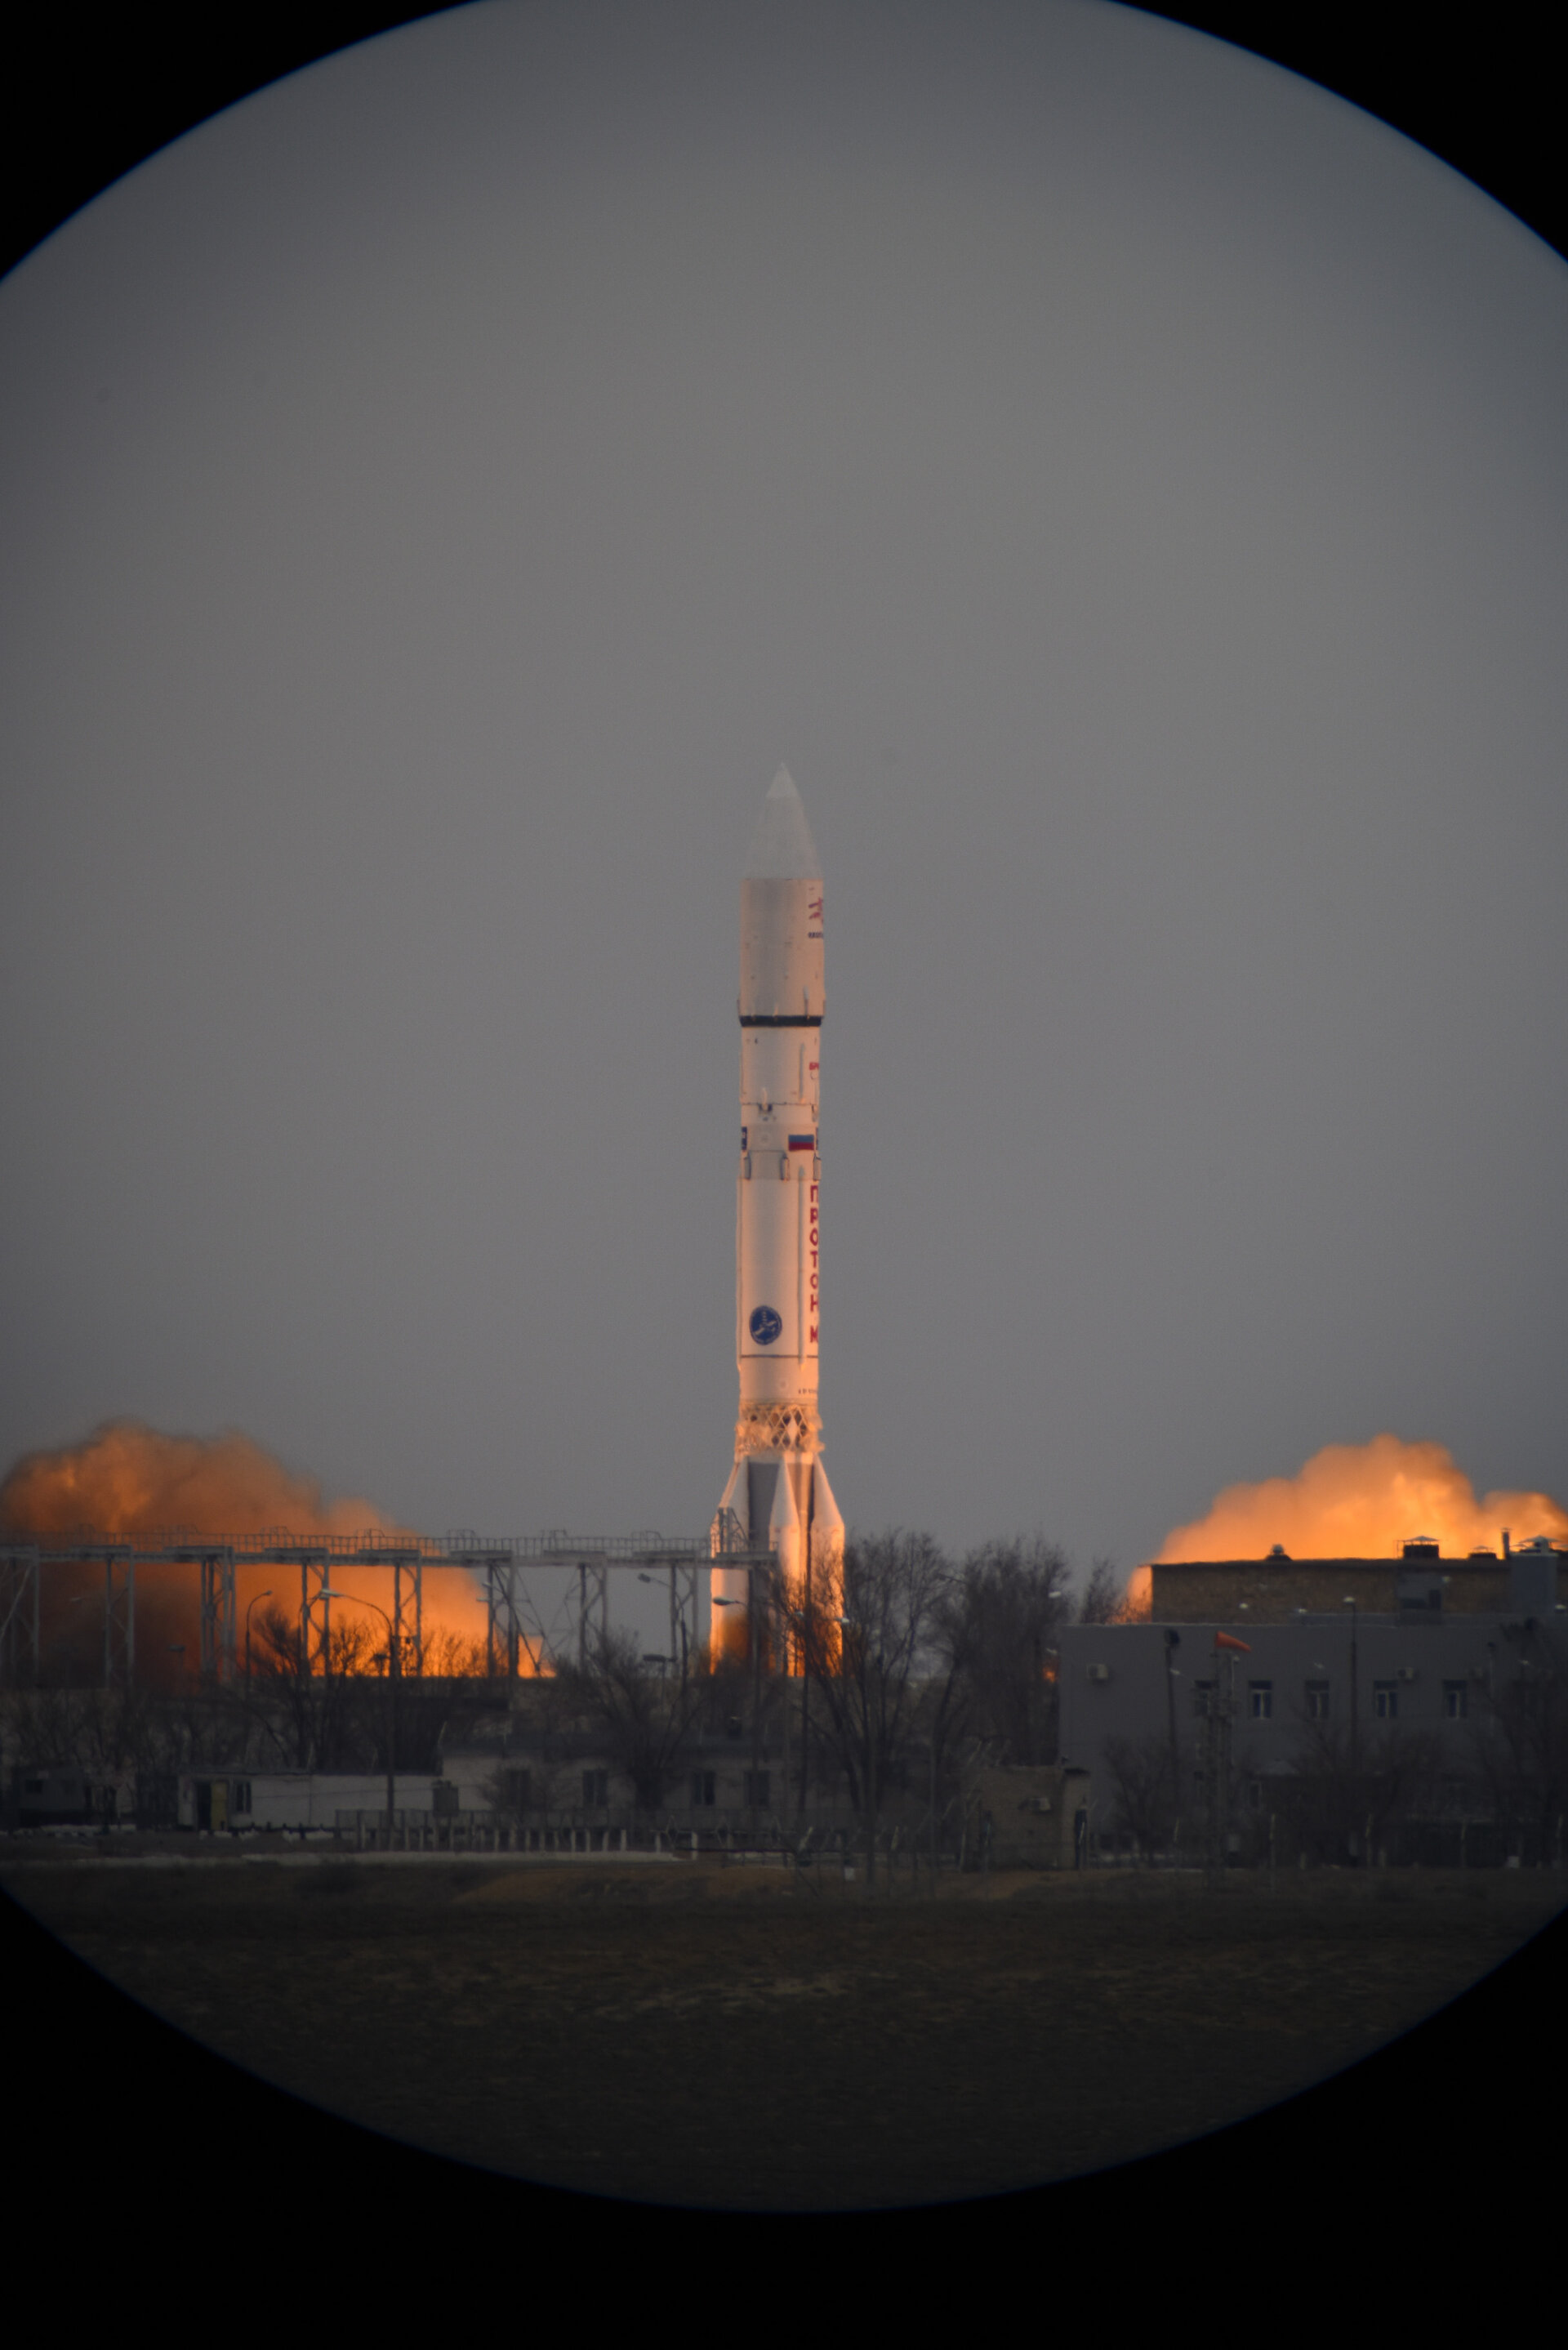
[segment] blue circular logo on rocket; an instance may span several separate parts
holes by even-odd
[[[782,1317],[774,1306],[763,1305],[754,1309],[750,1316],[749,1326],[752,1337],[756,1344],[764,1347],[773,1345],[781,1336],[783,1328]]]

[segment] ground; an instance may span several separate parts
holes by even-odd
[[[900,2207],[980,2197],[1103,2170],[1261,2112],[1396,2039],[1498,1965],[1563,1905],[1564,1883],[1554,1872],[1310,1874],[1235,1877],[1215,1893],[1195,1877],[1126,1871],[945,1880],[939,1899],[904,1886],[873,1902],[835,1871],[805,1890],[780,1871],[711,1866],[254,1856],[201,1867],[151,1860],[108,1867],[88,1849],[43,1865],[13,1848],[0,1864],[5,1891],[94,1969],[186,2033],[270,2083],[395,2140],[526,2180],[650,2203],[770,2211]]]

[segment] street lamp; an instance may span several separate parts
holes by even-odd
[[[250,1692],[252,1681],[251,1619],[252,1611],[259,1600],[270,1598],[273,1595],[270,1589],[255,1594],[247,1606],[245,1619],[245,1653],[246,1662],[245,1674],[247,1696]]]
[[[669,1571],[669,1584],[670,1634],[670,1665],[677,1663],[675,1650],[679,1645],[680,1666],[683,1679],[687,1669],[688,1639],[685,1614],[685,1601],[679,1591],[677,1568],[672,1563]],[[652,1586],[656,1578],[650,1574],[639,1569],[638,1580]],[[679,1622],[679,1638],[676,1630]]]
[[[317,1596],[326,1599],[338,1599],[368,1607],[381,1617],[388,1629],[387,1833],[387,1850],[391,1851],[395,1803],[395,1755],[397,1722],[396,1685],[399,1674],[398,1645],[390,1616],[378,1603],[338,1590],[325,1587]]]
[[[818,1620],[843,1627],[850,1626],[850,1619],[841,1617],[817,1618],[812,1604],[808,1580],[804,1607],[794,1607],[775,1590],[772,1603],[778,1614],[794,1627],[800,1656],[802,1687],[800,1723],[801,1762],[798,1787],[797,1813],[804,1817],[809,1788],[810,1752],[810,1690],[814,1649],[814,1628]],[[786,1786],[790,1776],[787,1691],[784,1711],[784,1763]]]
[[[1179,1832],[1181,1803],[1180,1765],[1174,1682],[1180,1675],[1174,1664],[1174,1651],[1180,1642],[1180,1632],[1171,1626],[1163,1628],[1168,1707],[1168,1731],[1173,1806],[1174,1832],[1179,1858]]]
[[[752,1738],[751,1808],[754,1808],[760,1773],[761,1700],[761,1638],[756,1604],[755,1566],[748,1564],[746,1567],[748,1589],[745,1601],[714,1596],[711,1604],[715,1607],[744,1607],[747,1611],[752,1665],[753,1734]]]
[[[314,1593],[303,1598],[301,1615],[301,1676],[307,1684],[310,1678],[310,1620],[314,1607],[320,1601],[341,1596],[331,1591],[324,1585]],[[326,1638],[323,1652],[324,1678],[330,1679],[330,1626],[328,1617],[326,1624]]]
[[[1358,1770],[1357,1603],[1355,1595],[1345,1595],[1344,1604],[1351,1610],[1349,1714],[1349,1765],[1353,1782]]]
[[[858,1658],[865,1738],[867,1806],[867,1898],[875,1897],[875,1844],[877,1794],[876,1766],[877,1734],[872,1714],[872,1699],[866,1670],[868,1659],[863,1643]],[[831,1618],[845,1634],[854,1632],[864,1634],[865,1627],[854,1619],[843,1615]],[[877,1651],[873,1657],[878,1677],[883,1669],[883,1656]]]

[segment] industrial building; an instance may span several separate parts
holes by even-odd
[[[1061,1758],[1088,1770],[1096,1792],[1093,1825],[1099,1844],[1194,1852],[1222,1807],[1231,1852],[1254,1857],[1266,1824],[1303,1858],[1558,1859],[1568,1790],[1568,1617],[1558,1598],[1559,1554],[1544,1540],[1502,1555],[1445,1559],[1428,1541],[1407,1543],[1397,1559],[1223,1561],[1154,1567],[1149,1620],[1064,1627],[1058,1651]]]
[[[1441,1558],[1438,1544],[1423,1536],[1407,1540],[1395,1557],[1293,1559],[1279,1546],[1262,1560],[1155,1563],[1138,1572],[1150,1577],[1150,1617],[1160,1623],[1222,1621],[1233,1615],[1249,1615],[1254,1623],[1293,1621],[1301,1614],[1335,1614],[1353,1604],[1362,1612],[1399,1618],[1546,1614],[1556,1605],[1558,1553],[1544,1537],[1514,1550],[1504,1534],[1501,1552],[1474,1551],[1461,1558]]]

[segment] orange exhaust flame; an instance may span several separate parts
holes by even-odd
[[[1516,1544],[1542,1534],[1557,1540],[1568,1535],[1568,1509],[1542,1492],[1497,1491],[1479,1499],[1445,1445],[1430,1441],[1408,1443],[1385,1432],[1364,1445],[1329,1445],[1312,1457],[1295,1475],[1225,1488],[1202,1519],[1171,1531],[1157,1555],[1157,1564],[1264,1558],[1276,1543],[1296,1558],[1387,1557],[1396,1555],[1402,1540],[1422,1535],[1436,1539],[1444,1556],[1461,1556],[1480,1547],[1501,1553],[1502,1528],[1511,1528]]]

